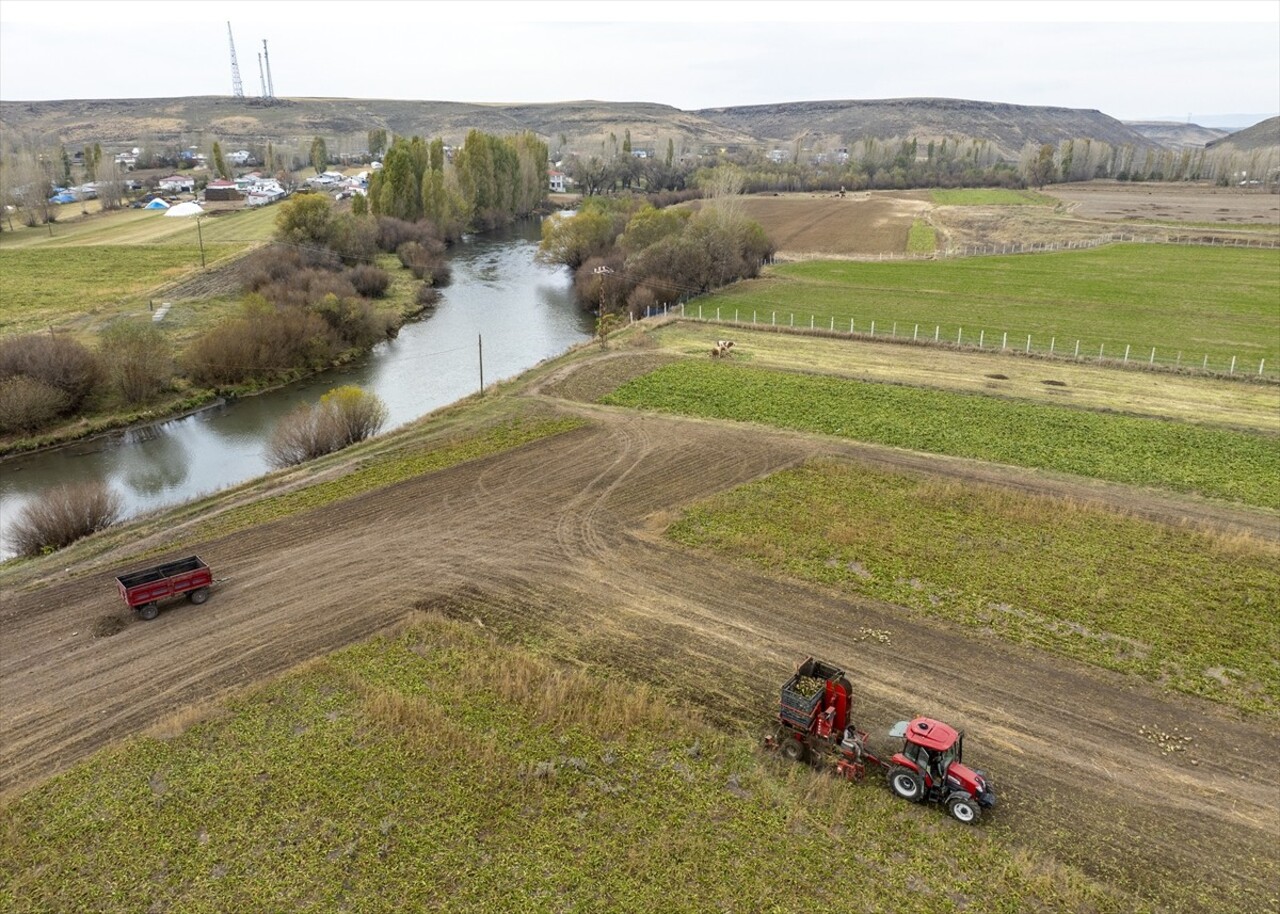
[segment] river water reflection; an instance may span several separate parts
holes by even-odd
[[[60,482],[104,478],[122,497],[126,517],[183,502],[236,484],[269,471],[264,448],[277,421],[300,402],[316,402],[323,393],[340,384],[354,384],[377,394],[387,404],[390,418],[384,431],[411,421],[479,390],[482,342],[484,385],[515,376],[591,337],[592,317],[574,302],[570,272],[534,262],[540,225],[530,220],[508,230],[467,238],[452,249],[453,280],[433,314],[403,326],[396,339],[378,345],[363,361],[272,392],[180,419],[72,445],[58,450],[0,462],[0,559],[12,557],[8,532],[21,506]]]

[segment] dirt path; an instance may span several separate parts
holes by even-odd
[[[365,637],[420,607],[478,619],[516,639],[537,636],[545,648],[570,660],[608,665],[702,706],[714,719],[752,739],[758,736],[780,677],[808,652],[852,663],[859,718],[874,735],[902,716],[926,712],[971,729],[967,758],[994,773],[1002,797],[991,825],[1131,889],[1188,879],[1264,902],[1280,890],[1280,865],[1262,849],[1280,842],[1280,792],[1272,773],[1280,724],[1239,720],[1218,706],[1162,694],[1158,689],[828,590],[803,586],[672,548],[659,535],[665,521],[686,503],[826,453],[1056,493],[1082,486],[1092,498],[1158,517],[1213,524],[1249,523],[1249,512],[954,460],[908,454],[739,425],[639,414],[571,400],[647,363],[644,357],[599,359],[552,374],[531,396],[591,420],[583,429],[199,546],[198,551],[227,581],[204,607],[177,605],[151,623],[129,622],[111,637],[93,637],[94,626],[122,616],[111,576],[128,558],[83,574],[59,572],[58,582],[0,593],[0,787],[12,793],[64,769],[86,755],[225,691]],[[1192,735],[1189,751],[1166,754],[1138,728]],[[862,628],[889,631],[889,644],[863,638]]]

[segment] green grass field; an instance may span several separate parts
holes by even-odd
[[[1210,370],[1227,371],[1235,356],[1237,373],[1256,374],[1262,360],[1266,375],[1280,373],[1280,250],[1125,244],[1088,250],[1046,254],[877,263],[816,261],[778,265],[763,279],[746,282],[686,305],[686,313],[739,321],[841,330],[868,333],[874,320],[877,334],[920,337],[976,345],[999,349],[1008,333],[1008,346],[1024,350],[1031,334],[1033,350],[1072,355],[1078,343],[1081,358],[1122,358],[1128,345],[1132,361],[1147,363],[1154,347],[1156,363],[1201,368],[1207,355]]]
[[[892,798],[880,777],[858,786],[758,752],[753,738],[711,727],[662,701],[645,685],[596,678],[502,646],[475,627],[427,616],[406,632],[346,649],[231,702],[205,720],[180,715],[166,729],[104,752],[4,807],[0,844],[0,907],[8,911],[180,912],[283,911],[617,912],[624,914],[724,911],[1091,912],[1125,914],[1165,908],[1102,883],[1034,849],[1014,843],[993,819],[977,829],[958,826],[932,807],[913,807]],[[1192,897],[1203,889],[1172,886],[1162,895]]]
[[[0,234],[0,282],[6,291],[0,303],[0,334],[24,333],[81,321],[87,316],[101,320],[146,307],[145,293],[201,271],[201,241],[208,267],[271,238],[279,208],[265,207],[254,210],[208,214],[197,223],[193,218],[170,218],[154,211],[132,210],[69,216],[68,222]]]
[[[34,247],[51,247],[95,245],[156,244],[197,245],[201,234],[205,243],[230,243],[249,244],[269,240],[274,230],[278,207],[262,207],[257,209],[232,212],[214,212],[200,218],[199,229],[194,218],[166,217],[162,212],[132,209],[70,217],[68,221],[32,228],[15,224],[15,231],[0,233],[0,251]]]
[[[1191,492],[1256,506],[1280,508],[1280,449],[1274,436],[1222,430],[1160,420],[1110,415],[1065,407],[1015,402],[978,394],[963,394],[753,368],[686,358],[626,383],[602,400],[608,404],[714,418],[755,422],[909,449],[1055,471],[1128,484]]]
[[[1280,549],[1244,538],[1222,539],[1052,499],[829,462],[776,474],[696,506],[667,531],[676,541],[888,602],[1103,667],[1138,675],[1245,710],[1280,713],[1280,615]]]
[[[1051,207],[1057,205],[1058,200],[1038,192],[996,188],[955,188],[953,189],[935,189],[930,191],[930,198],[934,204],[960,206],[972,205],[985,206],[1022,206],[1031,205]]]
[[[200,271],[200,251],[198,245],[153,245],[115,244],[111,245],[32,247],[18,250],[0,249],[0,283],[6,291],[0,303],[0,333],[13,334],[36,331],[90,314],[107,316],[140,304],[137,300],[150,289]],[[206,259],[210,262],[243,250],[243,245],[205,242]],[[142,310],[146,310],[146,300],[140,301]]]

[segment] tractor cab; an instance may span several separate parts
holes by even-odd
[[[995,806],[995,795],[983,772],[971,769],[962,763],[964,733],[941,722],[926,717],[897,723],[888,735],[904,739],[902,751],[894,755],[890,761],[889,784],[894,793],[905,799],[917,802],[932,800],[944,803],[956,818],[964,822],[974,822],[980,809]]]
[[[918,718],[911,721],[900,721],[890,730],[889,737],[904,738],[904,743],[900,756],[920,772],[929,788],[939,785],[946,777],[953,763],[962,762],[963,731],[958,731],[944,723],[926,718]]]

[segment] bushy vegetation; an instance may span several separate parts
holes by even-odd
[[[16,913],[47,910],[140,911],[340,910],[347,905],[371,912],[446,909],[459,912],[583,910],[640,914],[791,909],[904,910],[933,914],[957,910],[1142,914],[1158,907],[993,832],[948,826],[936,813],[898,802],[879,784],[856,785],[757,753],[752,739],[707,724],[665,701],[646,684],[589,675],[501,645],[475,626],[427,615],[412,629],[352,647],[231,702],[228,714],[188,726],[176,719],[165,738],[140,738],[98,756],[5,806],[0,845],[0,906]]]
[[[1280,670],[1274,662],[1275,645],[1280,642],[1280,548],[1248,537],[1223,537],[1167,526],[1057,499],[834,462],[822,462],[777,474],[695,506],[667,534],[684,545],[704,547],[808,580],[828,584],[1103,667],[1135,674],[1250,711],[1280,713]]]
[[[41,380],[23,375],[15,375],[0,380],[0,434],[34,431],[51,422],[57,417],[68,412],[68,397],[60,390]]]
[[[31,430],[53,418],[76,411],[93,392],[103,377],[102,363],[96,353],[69,337],[49,333],[17,336],[0,340],[0,431]]]
[[[133,404],[145,402],[160,393],[172,380],[174,368],[172,349],[164,333],[151,321],[121,320],[113,323],[104,330],[100,336],[102,358],[111,384],[124,403]]]
[[[341,449],[376,434],[387,421],[388,409],[380,398],[357,387],[348,385],[334,389],[323,395],[317,404],[302,404],[280,420],[267,446],[269,463],[277,467],[285,467],[298,464]]]
[[[642,314],[649,308],[682,300],[754,275],[773,257],[774,246],[757,223],[743,216],[735,198],[740,187],[722,185],[696,213],[681,209],[659,209],[633,198],[587,198],[574,215],[554,217],[544,221],[539,256],[543,261],[566,265],[575,271],[575,289],[580,300],[597,312]]]
[[[99,479],[55,486],[21,508],[10,530],[10,539],[15,552],[22,556],[35,556],[59,549],[112,524],[119,518],[121,508],[120,497]]]
[[[246,266],[245,289],[251,293],[243,303],[241,312],[195,339],[182,360],[197,384],[220,385],[285,378],[323,367],[349,351],[366,349],[391,334],[397,318],[374,305],[369,299],[386,293],[391,277],[379,267],[362,262],[344,270],[341,255],[326,247],[275,245],[253,255]],[[304,212],[321,211],[305,198]],[[316,197],[325,208],[331,206],[326,199]],[[372,223],[368,237],[375,238]]]
[[[1167,421],[1104,414],[1066,407],[1012,402],[1000,398],[751,368],[706,360],[684,359],[626,383],[603,399],[607,403],[692,415],[761,423],[915,450],[1054,471],[1130,484],[1194,493],[1270,508],[1280,508],[1280,452],[1274,436],[1229,431]]]
[[[201,384],[214,387],[257,381],[296,377],[302,372],[320,369],[330,362],[343,348],[326,321],[319,314],[297,307],[276,307],[261,296],[251,295],[244,301],[239,314],[226,320],[193,342],[183,356],[183,362],[192,379]]]

